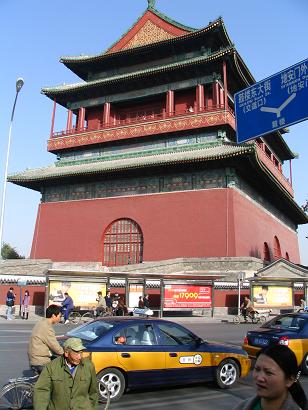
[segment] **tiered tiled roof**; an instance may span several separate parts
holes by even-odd
[[[241,84],[250,84],[254,82],[254,78],[235,49],[229,37],[221,17],[217,19],[204,28],[200,29],[194,29],[176,22],[153,8],[149,8],[126,33],[112,46],[105,52],[96,55],[66,56],[62,57],[60,61],[81,78],[85,81],[67,85],[61,85],[53,87],[44,87],[41,92],[53,100],[56,96],[57,103],[61,104],[66,107],[73,94],[75,99],[79,99],[77,94],[84,93],[83,98],[90,98],[89,93],[98,89],[101,96],[105,93],[104,87],[157,76],[158,75],[205,64],[209,64],[224,57],[232,56],[233,71],[238,72]],[[163,63],[157,62],[149,64],[149,68],[144,68],[145,63],[138,68],[134,67],[138,58],[144,61],[144,57],[151,60],[150,56],[159,55],[164,58],[173,53],[178,54],[179,59],[175,62]],[[197,40],[201,41],[198,47],[209,47],[206,52],[191,56],[192,46]],[[124,67],[126,68],[115,75],[109,67]],[[93,80],[88,76],[97,73]],[[176,46],[180,46],[178,53],[177,50]],[[163,34],[157,34],[162,30]],[[186,49],[186,53],[182,52]]]
[[[173,164],[197,161],[208,161],[253,153],[254,149],[254,145],[219,144],[212,146],[205,145],[200,148],[201,143],[198,146],[187,148],[177,152],[166,152],[168,153],[159,152],[147,155],[138,153],[134,153],[132,157],[130,156],[119,159],[104,158],[95,162],[87,162],[83,163],[79,162],[73,165],[60,166],[52,165],[47,167],[35,169],[28,169],[22,172],[9,176],[9,181],[26,187],[30,183],[36,181],[40,181],[63,178],[75,175],[103,174],[118,171],[154,166],[170,166]]]
[[[106,78],[102,78],[97,80],[82,82],[71,84],[66,84],[48,88],[47,87],[42,89],[42,93],[48,96],[52,96],[70,93],[76,91],[83,91],[86,89],[100,87],[109,84],[116,83],[133,79],[139,79],[145,76],[153,75],[154,76],[163,72],[171,72],[175,70],[195,65],[212,62],[212,61],[217,60],[225,56],[230,55],[237,54],[235,49],[232,45],[222,50],[209,55],[190,58],[177,62],[162,65],[145,69],[138,70],[124,74],[112,75]]]
[[[307,223],[308,217],[263,163],[259,160],[255,144],[238,144],[226,142],[219,142],[216,144],[195,144],[197,145],[182,148],[178,151],[157,150],[156,152],[135,152],[128,155],[122,154],[122,158],[106,157],[101,158],[94,162],[79,161],[70,165],[59,166],[60,162],[47,167],[35,169],[30,169],[9,176],[8,181],[29,188],[40,191],[43,186],[55,180],[60,184],[63,179],[74,177],[86,177],[98,175],[107,175],[113,173],[152,167],[171,167],[174,165],[197,162],[206,162],[218,160],[237,158],[248,159],[252,165],[256,177],[256,171],[265,182],[271,180],[272,189],[281,200],[294,212],[294,217],[298,223]]]

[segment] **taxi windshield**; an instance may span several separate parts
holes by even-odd
[[[102,336],[112,329],[115,325],[115,323],[111,322],[98,321],[94,321],[84,325],[80,326],[66,333],[70,337],[77,337],[83,340],[91,342]]]
[[[298,316],[289,315],[287,316],[283,316],[277,317],[263,325],[262,327],[264,328],[277,329],[282,329],[291,331],[298,332],[306,325],[307,321],[305,318]]]

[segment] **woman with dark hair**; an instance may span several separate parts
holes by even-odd
[[[25,290],[24,299],[23,297],[21,309],[22,313],[22,319],[26,319],[27,320],[29,316],[29,308],[30,298],[30,294],[28,290]]]
[[[259,353],[253,372],[253,377],[256,388],[256,396],[243,402],[234,409],[236,410],[307,410],[307,399],[304,391],[299,381],[300,372],[298,366],[296,356],[287,346],[279,345],[276,345],[262,349]]]

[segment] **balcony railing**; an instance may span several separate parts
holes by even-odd
[[[103,123],[102,121],[98,121],[95,126],[75,127],[71,129],[53,133],[51,138],[57,138],[79,134],[87,132],[104,130],[107,129],[139,124],[150,123],[148,122],[158,121],[186,116],[195,116],[202,113],[210,113],[221,112],[225,108],[221,105],[216,105],[218,106],[205,107],[201,110],[191,109],[184,110],[171,113],[167,113],[164,109],[162,113],[156,113],[154,112],[150,113],[146,112],[145,115],[138,115],[137,116],[138,112],[134,112],[127,114],[127,118],[123,119],[117,118],[117,114],[115,113],[115,118],[111,118],[108,123]],[[234,116],[234,111],[228,106],[228,112]]]
[[[186,110],[181,112],[176,112],[171,115],[163,114],[154,114],[150,117],[129,119],[116,119],[107,124],[98,123],[95,127],[87,127],[54,133],[48,141],[48,150],[51,152],[75,147],[84,146],[112,141],[115,141],[145,136],[175,132],[224,125],[230,125],[235,131],[235,121],[234,112],[230,109],[226,110],[222,107],[208,107],[199,112]]]
[[[294,192],[292,187],[288,178],[287,178],[283,175],[281,170],[279,169],[278,168],[271,158],[266,154],[259,145],[255,145],[257,146],[257,150],[258,156],[259,158],[262,162],[280,183],[289,193],[293,198],[294,196]]]

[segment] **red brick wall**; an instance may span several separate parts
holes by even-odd
[[[250,201],[232,189],[215,189],[209,190],[178,192],[165,194],[121,197],[103,199],[48,203],[40,204],[30,258],[49,258],[55,261],[102,261],[102,244],[103,232],[112,221],[121,218],[130,218],[138,223],[143,233],[144,241],[143,261],[152,261],[176,258],[236,256],[249,256],[257,248],[261,254],[264,241],[269,241],[276,234],[280,241],[283,252],[288,251],[292,261],[299,262],[298,244],[296,235],[276,220],[258,208]]]
[[[259,252],[259,257],[263,258],[263,243],[267,242],[273,255],[274,237],[278,237],[280,243],[282,258],[288,252],[290,260],[295,263],[300,263],[298,241],[296,233],[292,231],[269,214],[263,211],[260,207],[256,206],[249,200],[243,197],[239,192],[232,190],[235,234],[235,252],[237,256],[242,256],[249,255],[258,257],[255,252]]]
[[[214,292],[214,307],[237,307],[238,305],[238,290],[236,289],[215,289]],[[245,296],[250,296],[250,292],[249,289],[241,289],[241,302],[243,301]]]
[[[8,291],[10,287],[14,287],[14,292],[16,295],[15,305],[19,305],[20,303],[20,289],[22,293],[22,298],[26,289],[29,290],[30,296],[30,305],[41,306],[45,305],[44,304],[45,290],[45,286],[36,286],[32,285],[24,286],[20,288],[19,286],[12,284],[1,284],[0,287],[0,305],[5,305],[6,303],[6,296]]]

